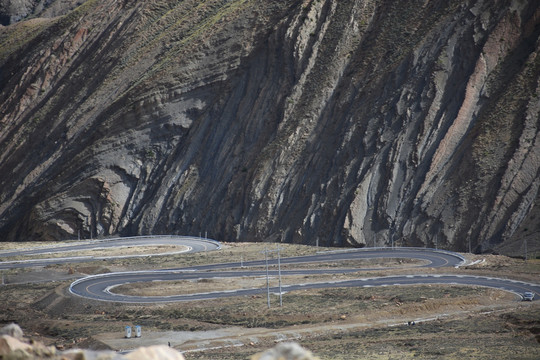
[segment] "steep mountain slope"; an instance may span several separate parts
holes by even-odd
[[[0,25],[9,25],[28,18],[35,17],[50,17],[64,15],[78,6],[85,2],[83,0],[0,0]]]
[[[89,0],[63,17],[31,19],[1,28],[0,67],[0,232],[2,240],[61,239],[113,234],[205,233],[224,241],[279,241],[333,245],[422,245],[482,251],[521,243],[528,236],[530,250],[539,245],[540,228],[533,207],[540,205],[539,84],[540,9],[536,1],[397,1],[276,0],[138,1]]]

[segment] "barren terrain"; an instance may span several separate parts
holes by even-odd
[[[266,244],[224,244],[222,251],[191,254],[172,254],[156,257],[102,260],[81,264],[56,265],[43,268],[4,271],[2,275],[4,284],[0,289],[0,323],[16,322],[22,326],[28,336],[62,348],[77,347],[99,349],[127,350],[140,346],[169,343],[188,359],[243,359],[280,341],[295,340],[322,359],[382,359],[415,357],[426,358],[504,358],[535,359],[540,356],[540,309],[537,303],[523,303],[516,295],[493,289],[461,286],[419,286],[307,290],[283,294],[283,306],[279,306],[278,294],[271,294],[271,308],[267,306],[266,296],[243,297],[206,301],[151,305],[130,305],[92,301],[70,296],[66,291],[72,280],[81,276],[112,271],[179,267],[210,263],[260,259]],[[540,261],[533,259],[527,261],[500,256],[476,256],[465,254],[470,263],[480,260],[477,264],[456,269],[414,269],[420,262],[397,259],[358,261],[337,264],[309,264],[310,267],[374,268],[374,270],[348,274],[332,275],[336,279],[385,275],[442,272],[513,278],[538,283],[540,278]],[[126,285],[115,288],[115,292],[143,294],[201,292],[249,287],[265,287],[266,279],[248,277],[237,279],[216,279],[187,282],[160,282]],[[282,244],[282,256],[292,256],[330,250],[323,248]],[[329,276],[296,276],[283,278],[284,283],[323,281]],[[124,339],[125,325],[141,325],[143,334],[141,338]],[[271,285],[277,285],[277,278],[271,278]],[[150,254],[157,249],[147,248]]]
[[[129,246],[113,248],[99,248],[83,251],[66,251],[58,252],[51,248],[51,252],[46,254],[46,258],[75,257],[93,257],[97,258],[108,257],[124,257],[139,256],[158,255],[174,253],[181,253],[188,250],[186,246],[164,245],[160,245],[158,246]],[[35,259],[39,259],[45,257],[42,255],[38,255],[20,256],[5,258],[4,259],[0,253],[0,261],[14,261]]]

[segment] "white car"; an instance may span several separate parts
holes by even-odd
[[[525,301],[532,301],[534,298],[534,293],[532,292],[525,292],[522,296],[522,300]]]

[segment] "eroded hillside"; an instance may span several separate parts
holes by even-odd
[[[540,232],[535,205],[540,205],[539,84],[540,9],[536,1],[345,1],[327,0],[269,1],[265,0],[149,1],[88,0],[62,17],[29,18],[0,29],[0,231],[2,240],[87,238],[96,235],[167,233],[190,234],[206,233],[219,240],[263,241],[267,240],[327,245],[427,245],[459,250],[520,249],[525,237],[531,250],[538,245]]]

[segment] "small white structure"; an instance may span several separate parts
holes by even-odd
[[[131,338],[132,334],[132,331],[131,326],[126,326],[125,329],[125,338]]]
[[[135,327],[135,336],[138,338],[142,337],[141,336],[141,326],[137,325]]]

